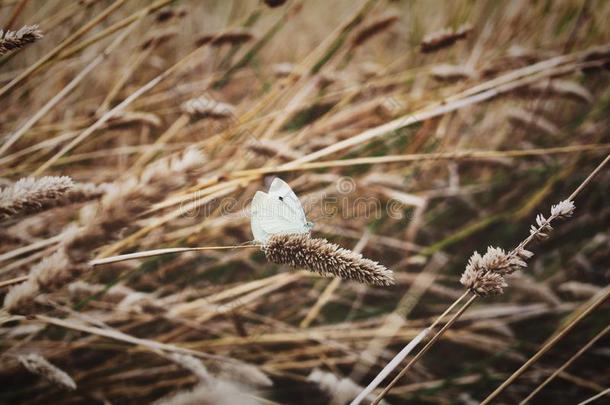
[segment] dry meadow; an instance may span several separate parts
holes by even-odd
[[[610,397],[610,135],[610,4],[606,0],[513,1],[309,0],[0,0],[0,403],[7,404],[434,404],[601,404]],[[276,176],[291,184],[313,226],[311,235],[277,231],[266,240],[253,240],[250,205],[256,191],[266,191]]]

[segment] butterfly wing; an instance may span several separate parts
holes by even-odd
[[[268,195],[272,198],[274,198],[285,204],[288,208],[294,220],[304,225],[307,223],[307,219],[300,201],[289,185],[277,176],[273,181],[269,189]]]
[[[259,223],[262,230],[268,234],[278,234],[305,233],[310,230],[305,225],[295,214],[294,210],[283,201],[275,196],[268,194],[264,198],[264,203],[258,211],[257,209],[257,215],[260,219]]]
[[[268,193],[257,191],[253,199],[251,206],[251,227],[255,240],[264,243],[270,235],[279,234],[302,234],[310,232],[310,227],[307,222],[304,212],[299,200],[289,186],[285,182],[278,178],[273,181]]]
[[[265,212],[265,206],[267,202],[269,197],[265,192],[257,191],[252,201],[251,206],[251,228],[255,241],[265,242],[269,235],[262,229],[261,223],[267,219]]]

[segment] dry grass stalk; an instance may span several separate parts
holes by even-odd
[[[195,41],[197,47],[207,44],[214,46],[221,46],[227,44],[237,45],[242,44],[251,40],[255,38],[254,34],[247,30],[242,29],[238,30],[234,30],[222,32],[221,33],[209,34],[200,37]]]
[[[83,25],[75,31],[58,45],[32,65],[0,89],[0,97],[2,97],[35,72],[36,72],[72,44],[91,30],[124,3],[127,0],[116,0],[106,8],[97,14],[94,18]],[[139,11],[111,26],[121,28],[132,23],[141,17],[141,12]],[[153,12],[171,2],[173,0],[159,0],[148,7],[146,12]]]
[[[481,69],[483,76],[487,76],[492,75],[509,70],[520,68],[529,64],[532,64],[554,55],[540,51],[528,49],[518,45],[512,45],[506,52],[504,55],[499,58],[488,61]]]
[[[610,394],[610,386],[602,391],[590,397],[585,400],[578,403],[577,405],[587,405],[594,402],[603,397]]]
[[[466,39],[468,35],[472,30],[472,26],[465,24],[454,30],[449,28],[446,28],[440,31],[426,35],[420,44],[420,49],[422,53],[430,53],[450,46],[461,40]]]
[[[531,225],[530,235],[520,243],[517,247],[507,254],[502,249],[489,247],[486,255],[482,256],[475,252],[471,257],[468,265],[460,280],[474,295],[432,338],[386,387],[373,403],[378,403],[391,389],[419,358],[432,347],[432,346],[472,303],[479,296],[501,293],[505,283],[502,277],[528,265],[524,262],[534,255],[525,248],[535,239],[545,239],[552,229],[551,222],[556,219],[571,217],[575,208],[573,200],[592,180],[610,160],[609,154],[573,192],[568,198],[551,207],[551,214],[547,219],[540,213],[536,219],[537,226]],[[592,303],[570,323],[570,325],[552,339],[536,354],[490,395],[483,403],[487,404],[511,383],[554,344],[578,322],[600,305],[610,294],[610,288],[606,288],[606,293]],[[442,320],[447,311],[434,321],[434,325]],[[449,308],[454,306],[466,296],[464,295],[454,302]]]
[[[447,258],[439,253],[432,256],[425,266],[415,277],[411,284],[393,310],[378,326],[377,332],[380,336],[372,340],[361,353],[360,358],[365,361],[360,361],[357,367],[352,371],[351,375],[354,379],[358,380],[369,372],[371,368],[383,354],[384,350],[391,342],[391,338],[382,338],[383,335],[390,336],[398,334],[405,326],[413,310],[428,290],[434,283],[439,271],[447,264]],[[393,369],[397,367],[411,350],[428,334],[430,328],[419,333],[384,367],[359,396],[362,400],[364,395],[377,387]]]
[[[255,153],[269,157],[278,157],[287,161],[296,159],[304,155],[289,147],[289,145],[284,142],[275,140],[266,140],[253,140],[246,145],[247,148]]]
[[[137,124],[147,125],[153,128],[157,128],[162,125],[162,121],[157,114],[143,112],[133,111],[121,111],[115,115],[105,123],[107,127],[120,127],[132,125]]]
[[[192,60],[198,53],[196,49],[146,83],[110,110],[105,113],[94,123],[81,132],[72,140],[37,169],[34,174],[42,173],[55,163],[65,154],[73,149],[96,131],[104,126],[107,121],[123,110],[141,96],[156,86],[173,73]],[[160,0],[151,6],[146,10],[153,11],[155,6],[161,7],[172,0]],[[143,13],[137,13],[136,21],[143,17]],[[120,35],[117,40],[122,37]]]
[[[78,302],[84,300],[102,293],[105,293],[98,299],[117,304],[124,300],[124,298],[135,291],[121,284],[115,285],[108,289],[106,285],[100,284],[92,284],[79,280],[69,284],[68,288],[68,292],[72,301],[77,303]]]
[[[542,115],[536,115],[535,113],[527,111],[521,108],[512,108],[508,110],[507,115],[508,120],[514,125],[518,126],[525,129],[532,129],[551,136],[557,135],[560,131],[560,130],[557,126]]]
[[[130,178],[109,186],[107,191],[97,207],[90,207],[81,212],[82,221],[86,228],[73,238],[63,242],[71,255],[90,257],[91,248],[100,246],[107,241],[116,238],[117,232],[129,224],[133,218],[139,215],[154,202],[162,199],[167,191],[187,182],[194,172],[199,169],[205,160],[204,156],[198,150],[190,148],[183,155],[159,160],[147,166],[139,178]]]
[[[30,26],[26,25],[16,31],[7,30],[6,32],[0,29],[0,55],[6,54],[16,49],[22,48],[29,44],[33,43],[42,38],[43,36],[42,32],[37,25],[32,25]]]
[[[565,147],[518,150],[496,151],[456,151],[436,153],[409,154],[403,155],[388,155],[384,156],[334,160],[309,163],[305,163],[293,166],[284,165],[276,167],[265,167],[257,169],[238,171],[232,174],[236,177],[243,177],[255,174],[277,173],[318,169],[322,168],[343,167],[358,165],[366,165],[440,160],[465,160],[469,159],[480,160],[490,160],[502,158],[537,156],[542,156],[558,154],[610,149],[610,144],[593,144],[591,145],[577,145]]]
[[[389,15],[385,16],[382,16],[361,28],[355,33],[351,43],[352,49],[363,44],[370,39],[375,36],[390,28],[392,25],[398,21],[399,17],[398,15]]]
[[[375,399],[371,404],[373,405],[377,405],[390,390],[406,373],[443,335],[471,305],[477,296],[473,294],[470,298],[445,324],[428,342],[409,362],[387,386],[383,390]],[[453,308],[463,299],[469,294],[466,291],[462,296],[452,303],[444,313],[440,315],[430,327],[430,329],[434,328],[450,311]]]
[[[85,325],[73,321],[53,318],[37,314],[36,319],[45,323],[109,338],[143,347],[155,353],[159,352],[208,358],[213,361],[239,365],[245,364],[226,357],[209,355],[205,353],[178,347],[173,345],[135,337],[109,327],[102,328]],[[158,401],[159,403],[180,404],[222,404],[231,405],[235,403],[257,404],[246,387],[212,377],[204,383],[199,384],[197,392],[190,395],[190,391],[183,391],[179,393],[170,395]],[[172,361],[182,361],[181,365],[187,368],[192,367],[193,363],[184,357],[175,357]],[[205,401],[210,397],[210,402]]]
[[[596,297],[585,306],[585,309],[569,322],[560,332],[555,335],[548,341],[530,358],[495,390],[480,403],[483,405],[488,405],[507,387],[526,371],[529,367],[539,359],[566,335],[577,326],[579,322],[604,303],[610,296],[610,286],[608,286]]]
[[[176,17],[179,18],[183,18],[188,14],[186,10],[182,9],[177,10],[171,7],[167,7],[169,8],[162,9],[156,14],[155,19],[156,22],[163,23],[168,21]]]
[[[163,29],[153,33],[146,39],[140,45],[141,49],[148,49],[154,46],[157,46],[167,42],[178,34],[178,31],[175,29]]]
[[[32,373],[40,376],[52,383],[65,389],[74,390],[76,389],[76,384],[72,378],[67,373],[50,363],[43,357],[37,354],[31,354],[19,356],[18,359],[25,368]]]
[[[94,58],[67,84],[56,94],[41,108],[17,130],[0,146],[0,155],[4,154],[8,149],[24,135],[57,104],[75,89],[78,84],[92,71],[104,61],[113,51],[117,49],[124,39],[128,37],[130,33],[136,26],[134,23],[118,36],[107,46],[105,50]],[[23,76],[19,76],[3,88],[8,90],[11,84],[15,83]],[[33,70],[26,70],[23,74],[31,73]],[[46,58],[44,56],[38,63],[31,66],[35,66]],[[42,173],[40,169],[35,175]],[[61,45],[57,49],[61,49]]]
[[[606,326],[603,330],[598,333],[592,338],[573,355],[565,362],[559,367],[537,387],[523,400],[518,405],[524,405],[530,402],[532,398],[550,382],[561,373],[566,369],[578,358],[586,351],[590,348],[600,339],[607,333],[610,331],[610,326]]]
[[[89,266],[97,266],[107,264],[116,263],[124,261],[139,259],[164,255],[186,252],[217,250],[240,249],[260,247],[260,245],[236,245],[232,246],[211,246],[186,248],[174,248],[156,249],[107,257],[93,260],[89,262]]]
[[[569,80],[554,79],[548,82],[543,82],[532,85],[525,89],[529,93],[539,96],[554,95],[556,96],[569,98],[583,103],[590,104],[594,101],[594,97],[588,89],[575,81]]]
[[[349,405],[358,405],[364,400],[369,398],[373,391],[395,368],[399,366],[406,357],[429,333],[431,329],[429,328],[425,328],[400,351],[377,375],[366,388],[361,391]]]
[[[0,298],[11,284],[28,280],[27,270],[47,256],[21,290],[36,298],[16,305],[66,314],[66,319],[12,316],[0,309],[0,340],[10,352],[23,353],[19,348],[41,345],[64,364],[87,366],[77,371],[79,396],[90,400],[152,402],[168,392],[199,384],[194,376],[157,357],[161,351],[188,354],[202,360],[214,380],[246,382],[245,370],[221,369],[222,362],[204,351],[242,355],[276,376],[283,385],[268,389],[282,402],[298,401],[321,393],[305,377],[316,367],[338,376],[358,363],[379,364],[362,349],[375,346],[386,361],[432,321],[446,303],[471,294],[442,271],[424,293],[427,272],[419,270],[435,252],[445,252],[453,269],[462,241],[487,247],[489,225],[506,240],[516,238],[526,212],[555,197],[563,186],[578,181],[592,158],[609,152],[607,122],[603,114],[607,98],[609,47],[582,51],[591,43],[607,43],[606,3],[568,1],[565,7],[492,7],[465,1],[433,9],[408,2],[359,1],[355,11],[351,4],[295,1],[291,10],[269,11],[261,1],[230,8],[196,4],[183,22],[176,11],[150,14],[155,6],[167,6],[172,0],[137,1],[113,0],[99,8],[99,0],[85,0],[87,11],[79,3],[45,2],[45,26],[59,39],[57,47],[45,38],[24,59],[18,49],[2,58],[3,129],[5,141],[0,144],[2,186],[53,166],[76,178],[98,183],[110,181],[113,200],[85,205],[80,216],[72,205],[19,221],[10,217],[0,235]],[[593,270],[605,264],[608,241],[603,224],[610,211],[603,205],[603,180],[578,200],[580,216],[556,240],[546,244],[536,265],[549,282],[525,274],[522,281],[486,269],[493,268],[492,254],[478,257],[471,288],[481,294],[498,292],[508,280],[513,293],[464,314],[446,334],[454,349],[425,363],[427,383],[409,384],[393,394],[442,403],[482,397],[507,366],[500,358],[487,363],[489,372],[441,380],[438,359],[448,360],[458,374],[468,373],[473,352],[458,350],[461,344],[490,357],[503,352],[508,360],[522,361],[532,343],[514,346],[516,337],[527,341],[541,316],[551,323],[606,286]],[[398,205],[375,218],[350,215],[343,206],[331,219],[319,206],[307,215],[319,221],[320,231],[347,247],[368,227],[372,232],[368,249],[387,266],[401,269],[396,288],[378,289],[335,280],[328,284],[312,273],[285,271],[267,278],[270,264],[254,252],[227,246],[250,237],[242,212],[225,216],[224,198],[245,207],[261,177],[277,170],[291,171],[290,178],[311,196],[334,198],[338,178],[351,175],[360,195]],[[409,49],[408,39],[441,21],[470,21],[482,31],[477,39],[454,44],[447,61]],[[265,34],[256,41],[213,48],[210,41],[178,67],[166,69],[191,50],[195,39],[156,46],[172,28],[198,33],[231,31],[238,27]],[[146,163],[194,143],[210,156],[188,181],[159,179],[163,166],[141,178]],[[239,120],[197,123],[176,107],[212,84],[215,98],[239,105]],[[573,364],[588,378],[558,375],[574,387],[561,393],[544,392],[551,402],[578,402],[581,390],[600,390],[607,366],[590,357]],[[545,119],[563,129],[550,139],[539,130],[513,137],[501,117],[506,105],[541,111]],[[0,373],[18,386],[1,394],[8,403],[64,396],[48,383],[28,387],[27,371],[8,362]],[[86,272],[88,282],[61,288],[61,281],[77,278],[84,261],[134,251],[139,261]],[[432,79],[429,62],[475,67],[478,73],[465,84]],[[403,28],[395,24],[364,42],[368,52],[351,52],[355,37],[365,40],[386,13],[399,13],[415,23]],[[229,249],[148,259],[153,252],[140,250],[156,246],[219,246]],[[132,110],[156,115],[163,124],[134,120],[111,132],[107,123],[133,103]],[[26,0],[9,0],[9,21],[35,21],[39,10]],[[102,43],[119,37],[134,20],[143,21],[113,53]],[[396,334],[384,327],[397,300],[400,315],[408,313],[408,326],[392,321]],[[271,75],[274,62],[292,62],[284,81]],[[552,292],[567,280],[590,283],[560,293],[559,303]],[[522,380],[503,400],[517,403],[529,380]],[[505,74],[492,80],[482,79],[488,61],[497,62],[496,70]],[[325,88],[311,83],[321,75],[337,79]],[[585,341],[586,326],[572,329],[573,341]],[[296,327],[314,302],[308,316],[317,326]],[[503,52],[515,43],[535,50],[527,51]],[[248,145],[248,133],[264,140],[258,145]],[[359,385],[366,370],[348,377]],[[436,323],[432,336],[457,309]],[[60,206],[77,186],[52,203]],[[148,49],[139,47],[151,35],[155,39]],[[596,311],[589,321],[598,323],[604,312]],[[514,94],[538,97],[534,104]],[[410,196],[425,197],[427,209]],[[527,201],[515,214],[514,202]],[[367,183],[370,174],[384,180]],[[494,252],[505,261],[510,252]],[[419,203],[415,210],[399,203]],[[333,305],[321,310],[331,295]],[[572,83],[554,85],[562,77]],[[67,256],[69,270],[60,271]],[[119,212],[124,205],[129,219]]]
[[[58,200],[74,187],[72,179],[66,176],[48,176],[37,179],[33,178],[23,178],[11,186],[7,187],[0,191],[0,220],[18,215],[31,213],[43,210],[52,201]]]
[[[64,40],[58,45],[19,75],[10,82],[0,89],[0,97],[6,94],[24,80],[40,69],[55,57],[67,47],[72,44],[92,29],[111,14],[118,7],[127,0],[117,0],[104,10],[96,15],[96,17],[81,27]]]
[[[391,117],[392,115],[385,103],[388,101],[386,97],[380,97],[363,103],[355,104],[344,111],[339,111],[331,117],[315,127],[312,135],[319,135],[328,136],[328,134],[347,127],[360,125],[368,120],[382,122]]]
[[[598,293],[602,288],[593,284],[580,282],[576,281],[569,281],[559,285],[558,290],[563,293],[566,293],[575,298],[586,299],[591,297]]]
[[[81,220],[85,225],[78,229],[71,227],[64,231],[60,247],[53,255],[45,259],[31,269],[29,279],[21,285],[13,287],[5,297],[4,306],[9,313],[29,313],[33,308],[32,303],[40,293],[53,291],[74,280],[88,268],[86,261],[91,255],[92,250],[117,237],[118,232],[130,223],[132,219],[149,207],[152,202],[160,200],[166,191],[185,182],[190,174],[201,166],[204,159],[202,154],[194,149],[189,149],[181,156],[159,160],[148,166],[139,178],[130,178],[109,186],[102,200],[94,205],[84,207],[81,211]]]
[[[348,148],[363,144],[397,129],[405,128],[416,123],[476,104],[496,97],[502,94],[551,76],[559,71],[572,71],[577,67],[573,65],[563,65],[555,70],[551,67],[558,65],[562,60],[556,60],[543,61],[543,62],[499,77],[479,85],[474,86],[456,95],[444,99],[442,103],[435,103],[430,106],[405,115],[379,126],[368,129],[358,135],[354,136],[311,153],[299,159],[281,166],[282,170],[305,163],[310,162]],[[581,54],[574,54],[573,57],[581,57]]]
[[[323,239],[310,238],[308,235],[299,234],[295,235],[272,235],[262,248],[267,259],[271,262],[278,264],[286,264],[295,268],[304,268],[326,277],[339,277],[343,279],[358,281],[362,283],[382,286],[386,286],[394,284],[393,272],[378,263],[366,258],[349,250],[342,248]]]

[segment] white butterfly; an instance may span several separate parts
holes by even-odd
[[[257,191],[251,204],[251,227],[255,241],[265,243],[270,235],[283,234],[308,234],[313,227],[313,223],[307,221],[303,208],[299,200],[288,184],[279,178],[275,178],[270,187],[268,193]]]

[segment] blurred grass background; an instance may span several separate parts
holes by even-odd
[[[260,387],[249,398],[264,403],[325,403],[337,401],[337,393],[306,377],[316,368],[365,387],[389,359],[463,291],[458,281],[470,254],[492,245],[510,249],[525,237],[536,215],[569,195],[608,153],[610,2],[600,1],[290,1],[273,8],[260,1],[7,0],[0,2],[0,21],[4,30],[38,23],[45,38],[0,58],[0,132],[4,144],[21,130],[21,135],[0,154],[3,187],[30,175],[68,175],[78,182],[100,184],[137,180],[146,164],[195,147],[206,156],[196,173],[147,198],[143,210],[116,234],[103,235],[83,251],[83,259],[163,247],[241,244],[252,239],[247,216],[241,214],[256,190],[266,189],[274,173],[237,172],[279,165],[329,151],[312,161],[480,150],[498,152],[493,157],[422,159],[395,163],[301,169],[278,174],[300,195],[316,225],[313,233],[379,261],[396,272],[396,286],[377,288],[294,273],[266,262],[262,253],[249,249],[174,255],[98,268],[84,273],[76,283],[51,292],[36,313],[119,330],[134,336],[255,364],[273,380],[273,386]],[[606,168],[576,200],[576,214],[533,248],[536,254],[526,272],[511,277],[506,294],[478,301],[387,397],[389,403],[476,404],[520,366],[586,302],[607,289],[610,272],[610,177]],[[0,326],[2,356],[0,401],[6,403],[148,403],[198,382],[191,372],[140,346],[22,318]],[[27,275],[34,264],[54,252],[69,224],[87,225],[83,210],[99,209],[97,198],[2,222],[1,280]],[[532,403],[577,403],[609,387],[608,338],[604,338],[535,397]],[[517,403],[607,324],[610,317],[605,303],[503,393],[497,403]],[[14,356],[31,351],[39,353],[71,375],[79,386],[75,392],[64,391],[25,371]],[[472,27],[465,38],[434,52],[422,53],[421,43],[461,27]],[[180,106],[194,98],[231,107],[228,114],[190,113]],[[402,117],[408,119],[359,143],[346,141]],[[44,113],[36,114],[94,62],[94,68]],[[507,151],[575,147],[571,150],[511,158]],[[382,350],[373,365],[362,359],[367,347],[380,343]],[[402,319],[395,333],[382,335],[394,312]],[[59,45],[59,51],[29,74],[29,69]],[[489,88],[499,94],[478,101],[471,98]],[[196,207],[187,214],[182,209],[192,201]],[[360,203],[374,197],[379,206]],[[88,32],[77,31],[94,20]],[[77,32],[72,43],[60,45]],[[322,212],[324,202],[333,214]]]

